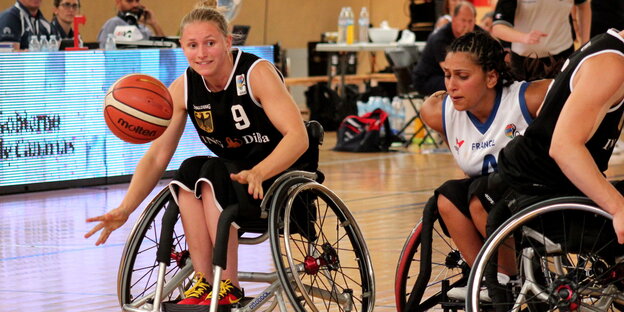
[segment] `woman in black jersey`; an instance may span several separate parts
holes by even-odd
[[[129,216],[148,195],[161,177],[174,152],[185,127],[187,115],[194,125],[202,142],[219,157],[193,157],[183,162],[170,187],[179,206],[187,242],[192,255],[196,278],[195,285],[187,292],[182,304],[210,304],[212,286],[206,281],[212,281],[212,251],[220,211],[234,205],[239,206],[239,216],[251,218],[259,216],[259,203],[263,196],[263,183],[265,188],[273,177],[291,167],[308,147],[308,136],[298,109],[288,92],[279,73],[272,64],[253,55],[231,48],[232,36],[228,33],[226,20],[217,10],[202,3],[183,18],[180,29],[180,43],[189,64],[187,71],[173,82],[169,89],[174,101],[174,112],[170,125],[161,137],[154,141],[138,164],[127,193],[119,207],[101,216],[87,219],[88,222],[100,222],[85,237],[102,230],[96,245],[104,243],[112,231],[124,224]],[[238,302],[242,296],[237,277],[238,240],[236,227],[231,226],[228,244],[227,269],[223,271],[221,287],[218,291],[220,305]],[[237,183],[242,184],[249,195],[244,198],[237,196],[234,188]]]
[[[524,135],[514,139],[499,154],[499,172],[488,179],[487,194],[497,206],[496,211],[515,211],[522,208],[519,203],[536,197],[584,194],[613,216],[613,224],[619,243],[624,243],[624,198],[620,184],[614,185],[607,180],[604,174],[608,166],[608,162],[622,129],[624,110],[624,31],[611,30],[593,38],[567,60],[549,90],[537,118],[527,129]]]

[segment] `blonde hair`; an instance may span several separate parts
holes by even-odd
[[[182,20],[180,24],[180,34],[182,34],[185,26],[191,23],[198,22],[214,22],[218,27],[220,31],[224,36],[228,36],[228,25],[227,21],[222,13],[222,10],[217,7],[217,0],[204,0],[198,2],[193,10],[186,15]]]

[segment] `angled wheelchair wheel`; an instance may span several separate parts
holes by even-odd
[[[308,180],[291,186],[288,193],[283,195],[272,208],[269,223],[270,236],[272,252],[279,278],[290,302],[297,311],[372,311],[374,304],[374,280],[372,264],[364,239],[353,217],[344,204],[333,192],[317,182]]]
[[[151,310],[154,304],[159,266],[157,259],[157,250],[161,242],[162,221],[166,211],[171,206],[173,214],[172,218],[173,230],[173,235],[166,235],[173,238],[171,250],[164,257],[168,265],[164,277],[162,301],[168,301],[180,298],[180,294],[190,285],[193,271],[181,223],[177,209],[168,188],[165,188],[153,199],[136,222],[128,238],[123,251],[118,274],[118,295],[121,306],[142,310]]]
[[[499,227],[488,239],[478,255],[469,280],[469,293],[467,303],[467,311],[491,310],[496,311],[621,311],[624,306],[624,247],[617,242],[610,215],[585,198],[577,197],[566,197],[541,202],[523,210],[513,216]],[[486,288],[493,302],[479,302],[479,292]],[[497,277],[498,271],[517,277],[504,284]],[[507,261],[499,260],[499,253],[508,255]]]
[[[395,301],[398,312],[409,311],[427,311],[441,309],[440,304],[444,299],[444,291],[456,286],[464,286],[468,278],[469,268],[462,258],[451,239],[445,235],[436,221],[431,230],[431,236],[423,235],[423,221],[421,220],[414,228],[406,240],[400,255],[395,278]],[[430,254],[422,251],[424,239],[432,246]]]

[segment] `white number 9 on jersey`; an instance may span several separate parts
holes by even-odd
[[[250,122],[241,104],[236,104],[231,107],[231,110],[236,129],[241,130],[242,130],[249,127],[250,126]]]

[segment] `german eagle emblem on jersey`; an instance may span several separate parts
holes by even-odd
[[[196,122],[201,129],[211,134],[214,130],[214,126],[212,118],[212,114],[211,111],[195,111],[194,114]]]

